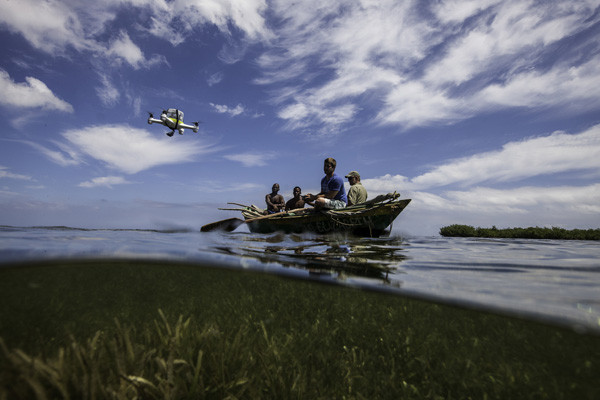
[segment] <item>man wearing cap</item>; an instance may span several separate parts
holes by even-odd
[[[345,176],[348,179],[351,186],[349,190],[347,195],[348,201],[348,206],[349,206],[365,202],[368,196],[366,188],[361,184],[360,179],[360,174],[356,171],[352,171]]]

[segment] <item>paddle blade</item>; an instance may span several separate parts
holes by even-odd
[[[234,230],[244,222],[244,221],[238,218],[231,218],[223,220],[207,224],[201,227],[201,232],[208,232],[216,230],[220,230],[230,232]]]

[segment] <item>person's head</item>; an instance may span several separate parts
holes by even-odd
[[[274,193],[275,193],[279,191],[280,189],[280,187],[278,183],[274,183],[272,187],[273,194]]]
[[[352,185],[353,185],[359,182],[360,182],[360,174],[356,171],[352,171],[345,176],[348,180],[351,186]]]
[[[324,172],[327,174],[331,173],[331,174],[335,171],[336,165],[336,160],[330,157],[324,160]]]
[[[299,197],[301,194],[301,188],[299,186],[295,186],[297,187],[294,187],[293,192],[294,197]]]

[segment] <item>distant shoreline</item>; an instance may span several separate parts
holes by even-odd
[[[531,239],[546,239],[569,240],[600,240],[600,229],[577,229],[569,230],[555,227],[549,228],[534,227],[522,228],[513,228],[499,229],[494,226],[491,228],[477,228],[467,225],[454,224],[440,228],[440,235],[447,237],[470,237],[493,238],[508,238]]]

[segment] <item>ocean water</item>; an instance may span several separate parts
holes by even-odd
[[[221,268],[262,272],[315,282],[328,283],[506,315],[562,326],[581,332],[600,334],[600,243],[588,241],[491,239],[393,236],[378,239],[333,235],[318,235],[252,234],[241,229],[232,233],[216,232],[132,230],[91,230],[61,227],[20,228],[3,226],[0,230],[0,268],[24,265],[44,265],[50,262],[87,259],[98,260],[151,260]]]

